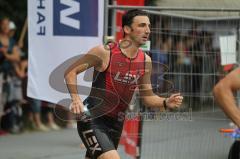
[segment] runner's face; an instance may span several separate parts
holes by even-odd
[[[129,36],[136,44],[141,46],[141,45],[145,44],[149,37],[150,31],[150,22],[148,17],[146,16],[136,16],[135,18],[134,16],[133,22],[131,26],[131,30],[130,31]]]

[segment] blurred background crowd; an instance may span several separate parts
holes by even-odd
[[[60,126],[54,121],[56,120],[53,111],[56,105],[27,97],[26,93],[27,89],[27,82],[28,56],[27,52],[23,51],[24,41],[24,37],[26,33],[26,22],[23,28],[17,27],[15,23],[8,17],[2,17],[0,20],[0,121],[1,125],[0,130],[0,135],[11,133],[15,134],[27,131],[40,131],[61,130]],[[70,128],[74,126],[73,125],[70,120],[69,122],[64,124],[60,123],[61,126]],[[17,42],[15,34],[17,30],[21,33],[19,40]]]

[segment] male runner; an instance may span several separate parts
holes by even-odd
[[[87,149],[86,155],[86,159],[120,159],[120,155],[116,151],[121,134],[124,120],[121,120],[121,116],[125,111],[131,99],[135,88],[139,88],[141,99],[146,106],[157,107],[164,111],[164,106],[170,108],[177,108],[181,105],[183,97],[179,93],[171,95],[169,98],[163,98],[158,96],[153,93],[150,81],[152,66],[150,57],[143,52],[139,47],[147,42],[150,32],[150,22],[147,13],[137,9],[133,10],[129,10],[122,18],[122,26],[124,37],[120,43],[112,43],[105,47],[101,45],[93,48],[84,56],[77,61],[76,63],[69,67],[65,74],[65,79],[72,99],[71,110],[73,113],[80,114],[84,112],[84,105],[87,103],[91,113],[92,120],[84,121],[78,121],[78,132],[83,142]],[[91,67],[94,67],[93,83],[90,95],[84,102],[84,104],[78,95],[77,84],[77,74],[82,72]]]
[[[214,91],[213,91],[215,98],[227,116],[237,125],[238,129],[236,129],[236,134],[234,133],[236,136],[239,132],[240,124],[240,111],[237,105],[233,95],[236,91],[240,90],[240,68],[237,68],[228,74],[227,76],[217,83],[218,84],[214,87]],[[240,142],[237,138],[232,145],[229,152],[228,159],[239,159],[240,157]]]
[[[223,110],[230,119],[240,128],[240,111],[238,107],[237,106],[233,93],[240,89],[240,68],[237,68],[228,74],[227,76],[217,83],[218,84],[214,87],[214,91],[213,91],[215,98]]]

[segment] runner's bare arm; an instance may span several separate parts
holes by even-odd
[[[82,102],[79,96],[78,97],[77,82],[77,75],[82,72],[92,67],[96,68],[95,69],[100,71],[104,69],[105,66],[106,54],[107,56],[106,51],[103,46],[97,46],[93,48],[86,54],[74,63],[65,71],[65,75],[64,75],[66,83],[67,86],[72,99],[72,101],[77,101],[82,103]],[[82,105],[80,109],[82,110]]]
[[[140,92],[140,96],[143,102],[146,106],[153,107],[159,107],[162,112],[164,109],[163,101],[166,99],[166,103],[169,109],[170,108],[175,108],[180,106],[182,102],[183,97],[182,96],[181,97],[179,93],[171,95],[169,98],[165,98],[160,97],[153,93],[152,88],[151,82],[151,78],[152,64],[151,59],[147,54],[146,56],[145,73],[143,77],[140,80],[140,84],[139,88]]]
[[[240,111],[235,101],[233,93],[240,89],[240,68],[239,68],[237,69],[236,69],[227,75],[227,76],[217,83],[217,84],[214,88],[213,92],[216,100],[219,104],[228,117],[239,127],[240,127]]]

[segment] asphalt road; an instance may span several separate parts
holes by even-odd
[[[228,154],[229,147],[233,141],[231,138],[222,136],[218,131],[219,128],[228,127],[229,121],[220,113],[205,113],[203,114],[193,114],[191,120],[182,121],[180,120],[166,120],[148,121],[144,122],[142,138],[142,155],[141,159],[215,159],[226,159]],[[25,133],[18,135],[9,135],[0,137],[0,158],[3,159],[84,159],[85,150],[80,148],[81,141],[77,133],[76,129],[65,129],[65,130],[46,132],[37,132]],[[124,153],[122,145],[119,150],[122,159],[130,159],[130,157]]]

